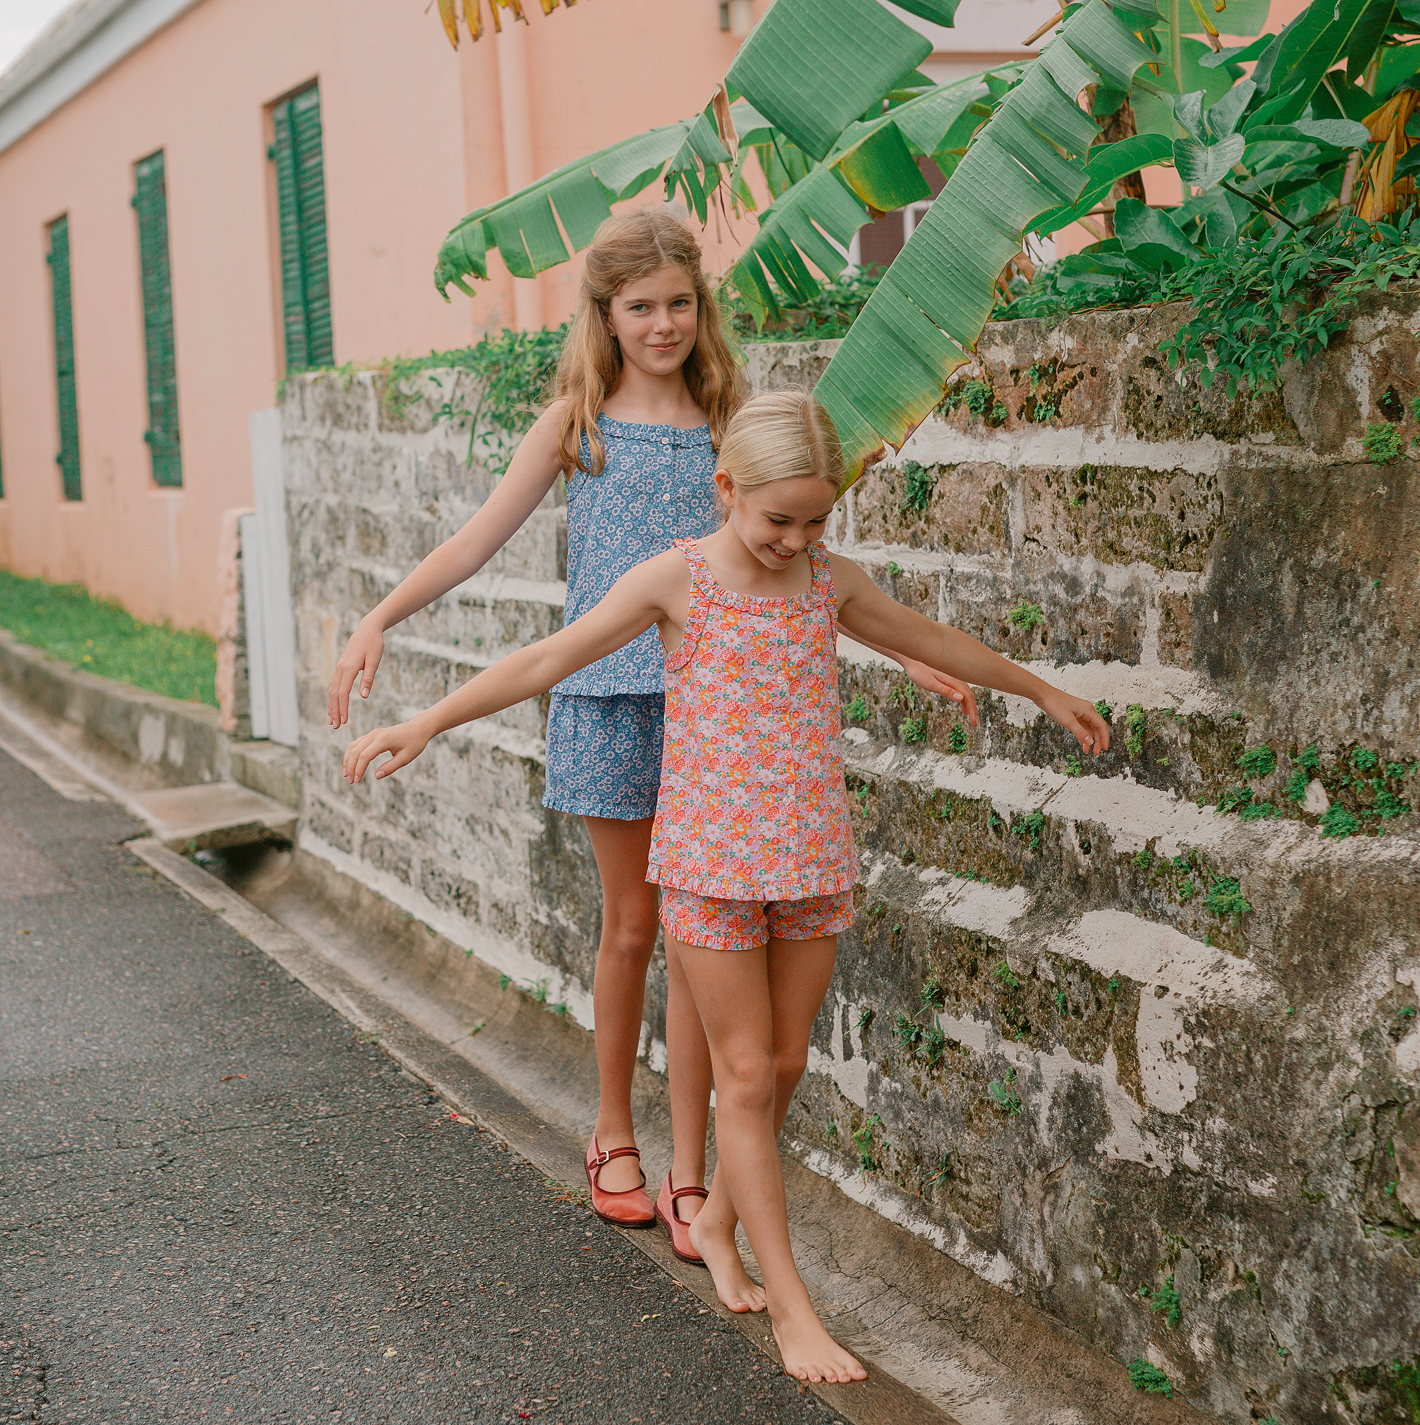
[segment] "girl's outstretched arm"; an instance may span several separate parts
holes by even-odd
[[[667,633],[684,625],[690,590],[689,568],[679,551],[671,550],[626,572],[594,608],[555,634],[507,655],[425,712],[396,727],[375,729],[350,744],[344,757],[343,774],[352,784],[360,782],[374,758],[388,751],[393,758],[376,771],[381,779],[418,757],[433,735],[493,713],[546,691],[573,672],[621,648],[654,624],[661,623]]]
[[[386,598],[361,620],[337,663],[328,696],[329,725],[338,728],[348,720],[349,696],[358,680],[361,696],[367,698],[383,654],[383,633],[478,572],[523,524],[552,487],[562,467],[557,451],[561,403],[557,401],[542,414],[520,442],[507,471],[488,498],[460,530],[430,553]]]
[[[829,555],[839,604],[839,621],[849,634],[868,645],[885,647],[967,682],[1028,698],[1078,739],[1082,750],[1098,753],[1109,747],[1109,726],[1091,703],[1063,692],[956,628],[934,622],[887,597],[858,565],[840,556]]]

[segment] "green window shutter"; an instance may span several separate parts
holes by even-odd
[[[149,427],[144,436],[149,445],[154,483],[161,486],[182,487],[182,476],[177,399],[172,295],[167,216],[164,157],[162,150],[135,165],[136,192],[132,201],[137,214],[147,369]]]
[[[64,499],[75,501],[82,500],[72,309],[71,272],[67,214],[49,225],[50,248],[48,257],[51,273],[54,320],[54,343],[60,452],[56,458],[61,470]]]
[[[283,319],[287,371],[295,371],[333,364],[333,341],[331,319],[319,91],[314,83],[276,106],[273,111],[274,140],[270,154],[276,166]]]

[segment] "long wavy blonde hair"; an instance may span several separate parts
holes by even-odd
[[[713,447],[719,447],[729,419],[745,396],[744,380],[725,331],[722,314],[702,270],[700,247],[687,225],[665,208],[641,208],[609,217],[601,225],[586,256],[578,307],[560,355],[555,384],[555,396],[566,401],[559,428],[558,451],[565,468],[601,473],[607,454],[596,422],[604,402],[620,380],[623,363],[619,345],[610,335],[608,325],[610,302],[622,288],[669,265],[680,268],[693,283],[697,301],[697,341],[682,367],[688,391],[707,418]],[[581,444],[585,435],[591,464],[584,463]]]

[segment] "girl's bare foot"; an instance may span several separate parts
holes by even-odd
[[[787,1373],[799,1380],[845,1383],[866,1378],[867,1372],[858,1360],[829,1335],[811,1308],[781,1314],[780,1318],[771,1318],[771,1325]]]
[[[689,1239],[711,1273],[719,1298],[729,1310],[739,1313],[764,1311],[766,1304],[765,1290],[749,1277],[739,1253],[733,1234],[727,1237],[712,1230],[705,1214],[699,1214],[689,1225]]]

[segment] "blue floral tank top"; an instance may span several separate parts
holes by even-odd
[[[691,429],[617,421],[603,416],[597,421],[606,449],[606,466],[599,476],[576,470],[566,484],[568,585],[564,621],[568,624],[595,606],[620,576],[636,565],[670,549],[676,539],[704,537],[720,526],[721,515],[713,483],[715,460],[708,425]],[[657,628],[652,627],[620,650],[570,675],[553,689],[558,693],[591,697],[664,692],[664,653]]]

